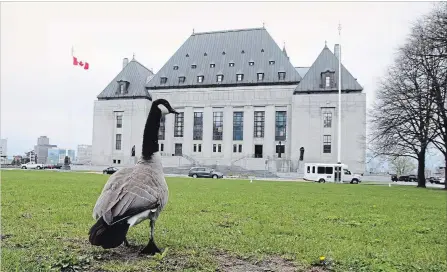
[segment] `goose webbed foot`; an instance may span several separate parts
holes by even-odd
[[[140,254],[155,255],[157,253],[161,253],[161,251],[156,245],[153,239],[150,239],[149,243],[147,245],[140,253]]]

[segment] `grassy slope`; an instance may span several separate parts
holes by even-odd
[[[169,203],[157,222],[156,229],[156,240],[160,247],[169,247],[165,259],[183,256],[190,271],[205,270],[214,270],[217,264],[212,255],[217,249],[239,256],[262,258],[266,255],[284,256],[304,265],[309,265],[321,255],[334,260],[336,270],[344,271],[351,268],[355,271],[443,271],[447,270],[445,225],[446,219],[446,191],[422,189],[405,186],[386,187],[382,186],[321,184],[280,182],[223,180],[168,178],[170,193]],[[37,171],[2,171],[2,235],[13,235],[2,241],[2,271],[30,271],[47,270],[51,266],[57,267],[71,265],[76,263],[88,265],[86,260],[106,251],[89,245],[87,234],[90,227],[94,222],[91,216],[93,206],[107,178],[103,175],[79,173],[64,173]],[[128,271],[145,269],[168,270],[158,258],[136,258],[125,263],[116,261],[112,257],[106,260],[91,260],[89,270],[93,267],[109,270]],[[147,243],[149,224],[145,222],[132,229],[129,233],[130,243],[140,245]]]

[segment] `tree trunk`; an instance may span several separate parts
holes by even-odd
[[[444,184],[445,182],[444,186],[445,184],[444,190],[447,190],[447,151],[444,155],[445,159],[444,177]]]
[[[417,187],[426,188],[425,171],[425,153],[426,153],[424,149],[422,149],[420,153],[419,151],[418,158],[418,172],[417,176],[418,178],[418,183]]]

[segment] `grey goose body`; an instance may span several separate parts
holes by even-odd
[[[155,222],[168,201],[168,187],[164,176],[162,163],[158,148],[158,132],[160,127],[161,111],[158,106],[162,105],[171,113],[178,114],[165,99],[159,99],[153,102],[145,126],[143,138],[142,155],[137,164],[131,167],[121,169],[113,174],[106,183],[97,201],[93,210],[93,218],[98,221],[90,228],[89,235],[89,240],[92,245],[100,246],[104,248],[113,248],[122,244],[129,245],[126,238],[127,233],[130,227],[138,224],[147,219],[150,221],[150,235],[149,244],[140,252],[146,254],[154,254],[160,252],[154,241],[154,234]]]

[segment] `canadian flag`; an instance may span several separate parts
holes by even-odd
[[[79,62],[77,58],[73,56],[73,64],[74,66],[78,66],[78,65],[85,68],[84,69],[84,70],[88,70],[89,68],[89,63],[85,61],[86,62],[80,61]]]

